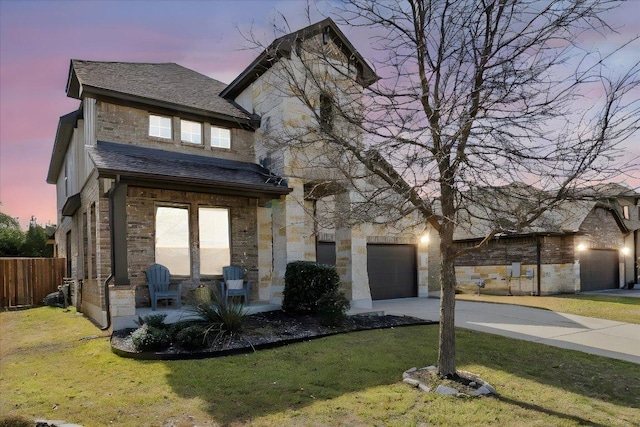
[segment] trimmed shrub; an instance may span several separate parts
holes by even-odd
[[[131,333],[132,342],[137,351],[151,351],[163,349],[167,347],[171,344],[171,340],[167,331],[144,324],[142,326]]]
[[[343,292],[335,291],[331,293],[323,295],[318,302],[319,306],[319,311],[320,323],[326,326],[340,326],[346,317],[346,313],[350,306],[349,300],[346,297]]]
[[[295,313],[300,313],[317,314],[320,308],[319,301],[323,296],[333,294],[338,291],[339,281],[339,277],[334,267],[307,261],[296,261],[288,264],[285,273],[285,288],[283,292],[283,302],[282,307],[284,311]]]

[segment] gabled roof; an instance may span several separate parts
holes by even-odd
[[[618,212],[608,204],[588,196],[589,191],[583,191],[584,200],[566,200],[545,211],[529,225],[521,227],[517,224],[520,217],[546,203],[545,199],[551,199],[552,195],[527,184],[519,183],[514,183],[501,187],[482,187],[473,191],[473,195],[467,195],[467,207],[459,212],[458,225],[454,233],[454,240],[471,240],[485,237],[498,226],[502,229],[501,236],[517,236],[537,234],[568,234],[579,233],[582,225],[590,213],[597,207],[609,210],[618,224],[622,232],[628,232]],[[611,187],[615,194],[624,187]]]
[[[221,82],[174,63],[142,63],[89,61],[73,59],[71,60],[67,86],[67,96],[81,100],[86,95],[105,96],[198,114],[244,124],[255,124],[256,118],[240,106],[221,97],[220,93],[227,86]]]
[[[147,182],[155,186],[162,183],[205,188],[213,192],[218,191],[242,193],[255,196],[266,195],[282,195],[290,192],[285,180],[274,175],[260,165],[250,163],[143,147],[132,145],[98,141],[96,146],[86,147],[101,177],[127,179]]]
[[[78,119],[81,118],[82,113],[81,110],[77,110],[60,117],[58,125],[48,172],[46,182],[50,184],[55,184],[63,164],[66,153]]]
[[[340,48],[347,58],[353,58],[357,72],[357,80],[362,86],[367,87],[379,79],[375,72],[345,36],[332,19],[327,18],[319,22],[276,39],[232,82],[221,92],[221,96],[231,100],[237,96],[260,76],[266,72],[280,57],[290,58],[292,52],[295,48],[297,40],[303,41],[326,32],[334,44]]]

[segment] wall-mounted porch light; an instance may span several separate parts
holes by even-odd
[[[627,255],[630,253],[630,249],[628,247],[625,247],[621,248],[621,253],[626,256]]]
[[[422,235],[420,239],[420,243],[426,245],[429,243],[429,233]]]
[[[586,248],[585,244],[582,243],[578,244],[577,249],[577,250],[581,252],[585,250],[586,250]]]

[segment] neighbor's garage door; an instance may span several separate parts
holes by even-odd
[[[590,249],[581,253],[580,262],[580,269],[581,291],[588,291],[618,288],[619,267],[618,266],[618,252],[615,250],[602,250]]]
[[[417,289],[416,248],[412,245],[390,244],[367,244],[367,251],[368,273],[372,300],[412,297],[417,297]]]

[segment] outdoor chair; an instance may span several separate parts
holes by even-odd
[[[244,271],[242,267],[236,266],[223,266],[223,279],[220,283],[222,294],[225,298],[237,296],[241,296],[244,297],[244,304],[249,305],[249,298],[251,282],[244,280]]]
[[[160,264],[154,264],[146,270],[146,278],[150,294],[152,307],[152,311],[157,310],[157,301],[162,299],[167,300],[167,305],[170,300],[175,300],[177,308],[181,308],[181,284],[176,284],[178,290],[170,290],[170,273],[168,268]]]

